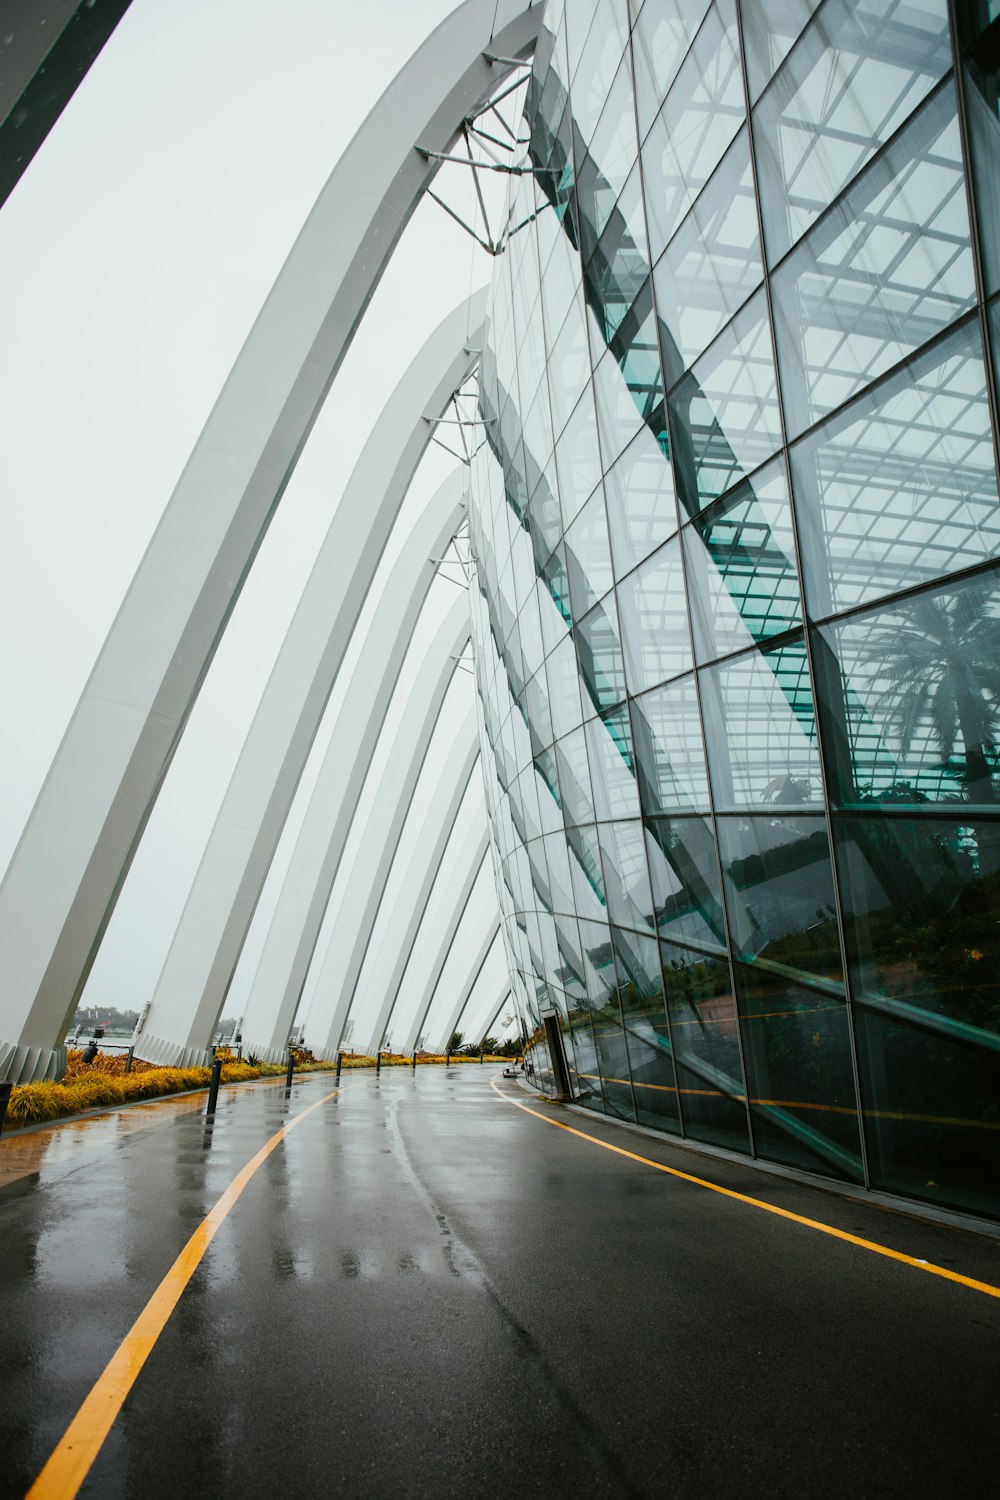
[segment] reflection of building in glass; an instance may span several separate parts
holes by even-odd
[[[472,520],[479,586],[473,621],[498,888],[513,984],[542,1085],[554,1077],[540,1020],[556,1011],[574,1092],[596,1110],[781,1163],[980,1213],[1000,1214],[1000,519],[995,358],[1000,355],[1000,20],[985,2],[962,7],[961,35],[951,37],[947,0],[740,4],[735,0],[548,5],[527,100],[525,172],[513,178],[506,252],[496,260],[480,399],[489,442],[475,462]]]

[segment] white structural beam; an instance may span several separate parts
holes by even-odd
[[[447,920],[442,928],[437,954],[417,1001],[408,1030],[404,1037],[402,1051],[412,1052],[424,1030],[428,1015],[436,997],[440,981],[484,863],[489,844],[488,829],[484,826],[471,828],[465,839],[463,866],[466,872],[459,889],[455,891]]]
[[[433,431],[424,414],[441,412],[475,365],[485,297],[481,291],[448,315],[412,361],[378,417],[338,504],[257,709],[176,929],[135,1049],[147,1061],[176,1066],[203,1064],[267,873],[328,700],[406,493]],[[369,631],[372,650],[364,656],[369,679],[352,697],[355,728],[371,756],[415,622],[440,557],[461,521],[461,481],[457,478],[426,506],[386,584],[386,608]]]
[[[460,1019],[467,1007],[474,990],[497,940],[499,928],[495,912],[489,912],[483,915],[472,937],[473,948],[466,970],[464,982],[445,1017],[445,1023],[441,1030],[437,1051],[446,1046],[452,1035],[459,1026]]]
[[[316,993],[309,1020],[311,1037],[319,1031],[318,1055],[330,1057],[336,1054],[392,862],[448,686],[456,670],[456,663],[469,639],[468,601],[464,592],[455,599],[422,662],[410,691],[396,735],[397,744],[384,766],[352,864],[341,866],[338,890],[339,901],[317,974]]]
[[[48,773],[0,889],[0,947],[5,963],[0,995],[0,1076],[17,1079],[58,1075],[65,1061],[61,1043],[180,735],[242,585],[322,404],[395,246],[440,164],[434,153],[448,151],[466,118],[482,106],[510,67],[484,57],[487,46],[509,59],[532,52],[544,7],[517,0],[464,0],[412,56],[363,123],[329,178],[283,267],[216,402],[121,606]]]
[[[427,588],[426,579],[435,575],[426,559],[441,556],[437,545],[428,549],[426,531],[436,525],[449,541],[462,514],[463,474],[447,478],[416,522],[382,591],[342,700],[249,989],[241,1032],[252,1052],[271,1061],[282,1055],[295,1015],[392,692]],[[438,837],[445,839],[454,815],[446,811],[457,781],[466,782],[479,747],[474,728],[456,739],[427,816],[418,853],[426,860]]]
[[[457,1023],[456,1029],[461,1030],[468,1043],[479,1044],[490,1033],[502,1007],[510,995],[510,977],[500,955],[495,948],[491,953],[490,960]]]
[[[462,804],[479,757],[479,744],[474,709],[455,739],[422,822],[414,848],[400,882],[400,898],[393,909],[391,922],[384,923],[384,941],[368,959],[341,1034],[356,1012],[362,1018],[370,1011],[369,997],[381,996],[370,1035],[382,1039],[389,1031],[404,974],[440,868],[456,826]],[[373,933],[373,948],[378,941],[379,932]]]

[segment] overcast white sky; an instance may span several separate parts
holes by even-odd
[[[0,408],[4,415],[0,460],[6,544],[0,559],[0,689],[8,720],[1,744],[0,862],[5,866],[122,595],[238,349],[320,188],[360,121],[399,67],[452,6],[448,0],[231,0],[136,0],[0,214]],[[139,1005],[148,995],[262,687],[330,516],[375,416],[413,354],[449,308],[489,276],[490,262],[428,201],[408,229],[310,439],[232,621],[156,809],[89,986],[88,1000]],[[421,474],[414,502],[439,482],[451,463],[435,449]]]

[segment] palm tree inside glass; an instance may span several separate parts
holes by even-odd
[[[995,581],[977,582],[946,594],[920,596],[907,606],[891,629],[875,631],[870,641],[872,660],[880,663],[879,675],[885,685],[883,707],[888,725],[904,758],[923,737],[940,752],[941,761],[934,769],[959,781],[970,803],[991,803],[996,800],[993,778],[997,757],[997,732],[1000,719],[1000,602]],[[953,757],[957,741],[961,746],[961,759]]]

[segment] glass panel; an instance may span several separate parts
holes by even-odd
[[[744,5],[742,13],[744,46],[751,101],[755,100],[771,78],[806,25],[820,0],[754,0],[753,5]]]
[[[995,21],[991,29],[979,42],[967,59],[965,71],[967,112],[970,131],[977,211],[987,293],[1000,289],[1000,30]]]
[[[609,350],[601,359],[595,372],[594,384],[596,399],[601,450],[605,467],[610,467],[635,436],[642,424],[642,418],[614,353]]]
[[[691,516],[718,498],[779,448],[781,441],[780,418],[770,332],[763,292],[744,309],[670,395],[668,404],[674,447],[674,460],[681,501]]]
[[[730,930],[733,944],[743,958],[843,982],[843,971],[837,925],[832,869],[826,823],[823,818],[729,817],[718,818],[718,832]]]
[[[743,128],[733,142],[713,176],[667,246],[653,272],[667,384],[672,385],[707,346],[762,280],[762,269],[747,130]]]
[[[592,1010],[599,1010],[616,996],[617,982],[610,932],[607,923],[582,920],[578,923],[583,953],[587,991]]]
[[[800,432],[941,331],[973,304],[974,288],[960,142],[953,84],[942,87],[774,274],[772,285],[786,423],[791,434]]]
[[[557,738],[580,725],[582,719],[576,658],[571,638],[567,636],[547,658],[546,665],[550,709],[554,731]]]
[[[641,136],[645,136],[683,60],[708,7],[708,0],[656,0],[655,4],[644,5],[640,11],[632,35],[637,112]]]
[[[1000,1174],[997,1169],[1000,1123],[996,1101],[1000,1098],[1000,1055],[965,1046],[893,1019],[858,1010],[856,1017],[860,1075],[872,1186],[995,1218],[1000,1212]]]
[[[664,1130],[679,1132],[679,1113],[668,1029],[661,985],[657,943],[655,939],[642,937],[612,926],[612,939],[618,976],[620,1000],[637,1118],[639,1122]]]
[[[632,928],[653,927],[652,905],[641,823],[635,820],[627,822],[603,823],[598,825],[598,834],[602,851],[605,889],[608,913],[611,920]]]
[[[745,119],[745,107],[734,4],[731,0],[712,5],[645,141],[642,152],[649,220],[650,248],[654,262],[715,168]]]
[[[590,140],[605,103],[628,40],[628,19],[625,4],[602,6],[599,22],[591,27],[572,84],[572,98],[575,121],[585,141]]]
[[[567,628],[571,621],[568,578],[563,559],[563,553],[561,545],[552,554],[543,567],[539,587],[535,592],[538,600],[542,640],[547,652],[566,638]]]
[[[712,784],[716,808],[759,808],[763,804],[795,810],[822,799],[812,697],[804,645],[801,641],[777,649],[747,655],[701,673],[701,689]]]
[[[727,939],[720,898],[715,840],[708,819],[676,817],[648,819],[645,826],[647,850],[657,928],[661,936],[693,943],[699,947],[726,952]]]
[[[557,435],[562,431],[587,383],[589,374],[589,348],[587,339],[585,307],[581,293],[577,293],[550,355],[547,367],[553,429]],[[537,455],[538,461],[544,463],[547,455]]]
[[[672,943],[661,942],[662,975],[675,1054],[676,1072],[686,1133],[702,1141],[743,1152],[750,1150],[742,1076],[737,1019],[728,960],[706,956]]]
[[[863,1180],[848,1013],[845,1003],[787,978],[736,964],[736,981],[753,1129],[758,1150],[769,1159],[855,1181]]]
[[[821,697],[830,728],[825,738],[830,762],[831,795],[843,803],[994,803],[1000,708],[1000,577],[994,571],[968,581],[908,598],[892,607],[864,613],[840,626],[825,627],[817,636],[817,669],[821,674]]]
[[[624,707],[600,718],[590,721],[586,727],[590,756],[592,782],[597,818],[603,820],[636,817],[640,814],[628,715]]]
[[[973,565],[1000,551],[1000,517],[985,374],[978,323],[973,321],[792,449],[792,469],[807,594],[812,614],[821,616]]]
[[[597,427],[592,396],[589,385],[574,411],[556,448],[560,496],[565,524],[569,525],[601,480],[601,466],[597,437]]]
[[[861,7],[856,0],[826,0],[785,60],[757,108],[756,140],[762,205],[770,264],[778,260],[909,116],[952,64],[946,0],[929,0],[917,7],[909,0],[881,0],[877,8]]]
[[[636,302],[648,281],[649,267],[639,169],[636,167],[609,217],[600,241],[587,261],[584,277],[584,293],[594,319],[595,343],[598,350],[613,340],[628,311]]]
[[[631,701],[634,750],[643,809],[649,814],[709,809],[709,797],[701,719],[699,715],[695,682],[692,675]]]
[[[577,912],[581,917],[595,920],[607,918],[606,904],[596,827],[576,826],[567,830],[567,842],[571,855],[570,866]]]
[[[578,618],[587,612],[611,587],[613,580],[603,493],[599,487],[567,532],[565,547],[574,617]]]
[[[594,821],[595,815],[591,789],[584,731],[580,729],[560,740],[554,746],[563,814],[567,826],[579,823],[589,823]]]
[[[894,1008],[903,1020],[941,1019],[940,1032],[971,1045],[1000,1045],[1000,973],[996,964],[1000,903],[1000,822],[997,815],[952,819],[878,816],[835,819],[848,966],[854,995]]]
[[[690,612],[697,660],[704,662],[759,643],[800,623],[801,611],[788,492],[783,462],[778,462],[743,485],[728,499],[704,514],[684,534]]]
[[[602,711],[619,703],[625,697],[625,682],[613,594],[603,605],[598,605],[576,628],[576,642],[581,681],[584,689],[583,701],[584,715]]]
[[[628,1056],[620,1009],[616,995],[612,995],[602,1008],[592,1010],[591,1018],[602,1082],[603,1094],[606,1112],[611,1116],[633,1122],[636,1118],[631,1087]]]
[[[632,692],[639,692],[687,670],[692,665],[680,540],[676,538],[664,546],[633,574],[619,584],[617,591],[621,615],[629,685]]]
[[[677,530],[677,517],[671,464],[649,432],[644,427],[606,476],[605,491],[612,552],[617,576],[622,576]]]
[[[568,853],[564,836],[560,833],[547,834],[544,840],[553,910],[557,912],[575,915]]]

